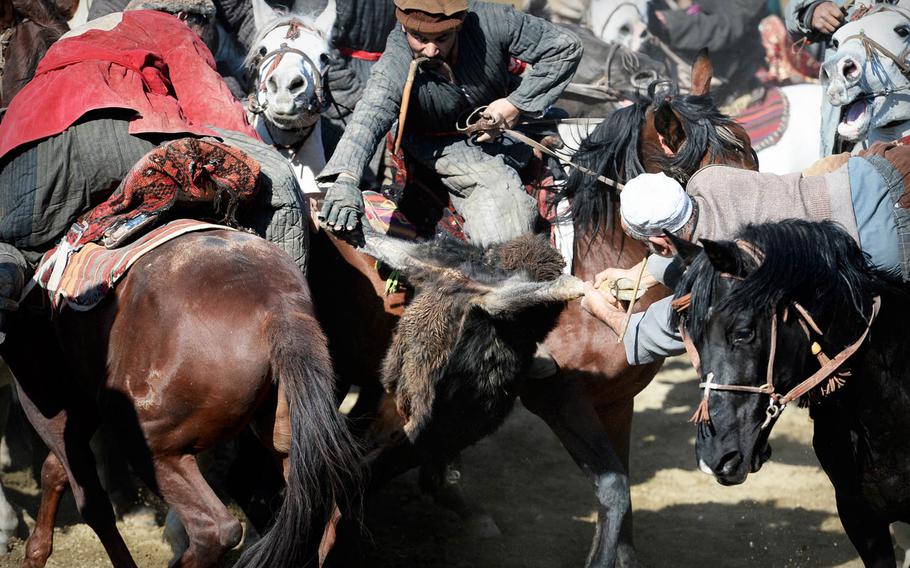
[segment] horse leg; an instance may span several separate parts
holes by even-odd
[[[891,536],[889,523],[879,519],[873,511],[852,491],[836,490],[836,504],[841,521],[847,535],[859,554],[866,568],[877,568],[892,567],[896,565],[896,561]]]
[[[631,503],[629,477],[620,457],[616,452],[592,405],[577,381],[556,377],[525,382],[520,398],[525,406],[547,423],[582,470],[592,478],[599,503],[597,524],[592,547],[586,563],[588,567],[636,566],[637,561],[631,539]]]
[[[52,450],[42,468],[42,487],[47,485],[51,491],[44,513],[43,535],[34,540],[39,562],[34,566],[42,566],[48,556],[42,557],[46,548],[46,555],[51,553],[53,525],[56,508],[63,490],[59,482],[59,467],[64,469],[78,509],[83,520],[95,532],[105,549],[113,565],[118,568],[137,568],[135,563],[116,526],[115,517],[110,501],[99,480],[93,455],[90,446],[92,431],[89,420],[75,418],[64,411],[49,419],[45,418],[24,393],[19,399],[29,419]],[[42,507],[46,503],[42,496]]]
[[[157,456],[154,461],[155,477],[160,491],[165,500],[176,512],[184,526],[189,540],[189,546],[174,565],[184,567],[204,567],[214,565],[224,553],[238,545],[242,536],[242,527],[240,521],[233,517],[205,480],[199,468],[194,456],[186,454],[175,456]]]
[[[460,482],[461,476],[460,455],[451,460],[436,460],[423,464],[420,469],[419,478],[420,488],[425,492],[433,496],[436,503],[454,512],[466,523],[471,534],[476,537],[483,538],[493,538],[501,536],[501,531],[490,514],[481,506],[473,502],[465,495]]]
[[[66,471],[59,459],[52,451],[46,458],[41,470],[41,499],[34,528],[25,545],[25,556],[22,563],[22,568],[39,568],[44,566],[52,552],[55,520],[60,500],[63,494],[69,485]]]

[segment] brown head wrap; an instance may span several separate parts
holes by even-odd
[[[462,23],[468,8],[468,0],[395,0],[396,12],[396,18],[406,29],[421,33],[428,33],[433,34],[445,32],[456,28]]]

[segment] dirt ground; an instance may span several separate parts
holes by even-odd
[[[804,409],[789,409],[772,434],[773,459],[739,487],[722,487],[695,468],[693,429],[687,422],[698,396],[694,373],[684,360],[672,360],[636,402],[632,472],[636,546],[644,566],[805,567],[854,567],[861,566],[836,517],[833,493],[810,448],[811,424]],[[592,488],[544,424],[519,406],[500,431],[464,453],[464,485],[469,494],[489,510],[502,532],[499,538],[478,538],[451,513],[436,506],[418,491],[414,474],[399,479],[369,502],[367,520],[371,548],[368,567],[429,567],[554,568],[583,566],[593,532],[594,504]],[[86,526],[78,524],[70,501],[59,523],[50,567],[85,568],[110,566],[99,543]],[[165,566],[170,556],[159,526],[122,526],[123,533],[140,567]],[[37,509],[36,490],[22,471],[2,475],[10,499],[31,518]],[[22,541],[15,540],[10,554],[0,556],[0,568],[17,566],[23,555]]]

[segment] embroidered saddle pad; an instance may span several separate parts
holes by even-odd
[[[127,272],[132,265],[148,252],[165,243],[186,233],[209,230],[235,230],[229,227],[188,219],[179,219],[156,228],[127,245],[112,250],[94,242],[86,243],[77,250],[62,242],[43,256],[32,280],[47,291],[53,310],[58,311],[65,305],[79,311],[86,311],[97,305]]]
[[[778,87],[768,87],[762,101],[747,108],[735,117],[735,121],[744,127],[750,137],[753,149],[758,152],[777,143],[786,129],[789,118],[789,104],[787,98]]]

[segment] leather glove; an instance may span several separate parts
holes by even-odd
[[[360,217],[363,212],[363,198],[357,182],[345,177],[339,177],[326,193],[325,200],[319,218],[322,224],[335,231],[353,231],[359,225]]]

